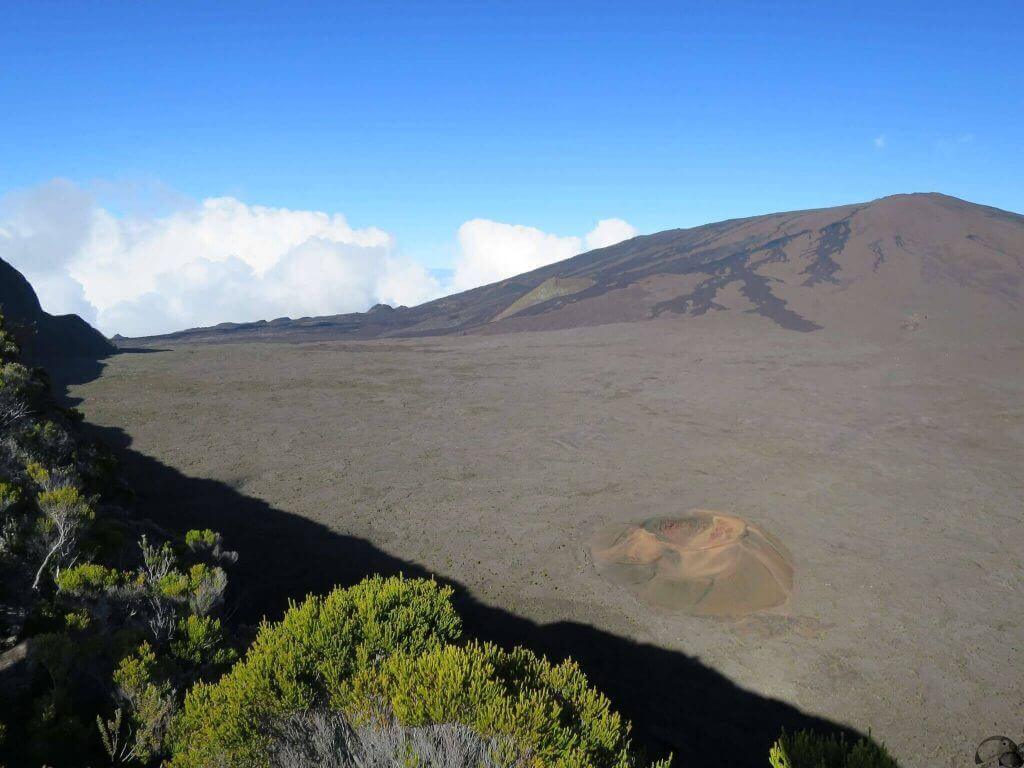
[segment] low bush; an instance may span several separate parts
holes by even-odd
[[[83,563],[60,572],[55,580],[58,590],[74,596],[80,596],[113,589],[125,583],[132,575],[99,564],[91,563]]]
[[[888,753],[884,746],[868,738],[861,738],[851,743],[841,734],[822,735],[809,731],[801,731],[791,735],[783,733],[770,750],[769,757],[771,768],[899,768],[898,763]]]
[[[161,754],[175,706],[174,691],[158,670],[160,665],[157,655],[149,644],[144,642],[134,652],[123,658],[113,676],[119,706],[114,711],[113,717],[107,720],[97,715],[96,722],[103,747],[112,764],[149,764]]]
[[[459,724],[486,740],[514,746],[514,755],[502,755],[507,765],[528,754],[530,765],[570,768],[628,767],[637,764],[630,751],[629,727],[571,660],[556,665],[524,649],[505,651],[488,644],[459,644],[462,625],[450,601],[451,590],[432,581],[374,577],[348,589],[337,589],[325,598],[310,597],[302,605],[293,605],[278,624],[265,624],[245,658],[216,684],[195,686],[186,698],[185,706],[172,731],[172,766],[183,768],[217,765],[271,766],[277,726],[321,709],[349,719],[360,727],[382,729],[394,722],[405,728],[428,728],[443,724]]]
[[[193,529],[186,532],[185,541],[186,546],[195,551],[212,549],[218,543],[219,537],[212,529]]]
[[[360,670],[350,682],[340,681],[331,706],[352,714],[356,722],[382,722],[392,715],[403,725],[420,727],[443,723],[464,724],[485,737],[506,738],[537,765],[576,768],[612,766],[620,768],[637,765],[629,744],[630,725],[611,709],[609,700],[589,685],[586,677],[574,662],[566,661],[556,665],[520,647],[508,652],[489,644],[470,643],[464,646],[441,646],[418,655],[403,653],[393,655],[377,666]]]
[[[349,680],[358,670],[376,667],[396,651],[416,655],[461,637],[461,621],[450,602],[451,590],[432,581],[374,577],[348,589],[337,589],[325,597],[309,597],[301,604],[293,604],[279,623],[264,623],[244,658],[216,684],[197,684],[186,696],[184,708],[172,731],[172,766],[267,765],[269,745],[268,725],[326,703],[340,680]]]

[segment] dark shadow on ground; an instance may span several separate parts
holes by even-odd
[[[74,405],[75,401],[67,396],[68,387],[89,382],[99,377],[111,356],[123,354],[145,354],[166,351],[158,348],[138,348],[121,348],[103,356],[81,356],[71,357],[64,355],[57,357],[44,355],[30,361],[33,365],[43,367],[50,379],[53,392],[59,401],[66,405]]]
[[[88,357],[64,358],[57,360],[51,358],[43,357],[37,360],[29,361],[35,366],[41,367],[46,373],[50,380],[52,390],[59,402],[68,405],[74,405],[75,401],[71,400],[67,395],[67,387],[88,382],[98,378],[106,365],[105,358]]]
[[[723,760],[732,766],[766,766],[769,746],[782,729],[845,730],[851,736],[859,735],[834,723],[804,713],[787,704],[743,690],[721,674],[685,654],[630,640],[582,623],[566,622],[540,625],[503,610],[480,604],[461,584],[449,582],[456,591],[458,607],[465,620],[467,634],[506,646],[523,645],[556,660],[572,656],[621,713],[633,722],[636,744],[656,757],[674,751],[677,766],[718,764]],[[385,553],[367,541],[336,533],[313,521],[274,508],[259,499],[250,498],[220,482],[190,477],[132,449],[130,436],[118,429],[90,427],[92,435],[112,448],[122,462],[125,478],[135,492],[138,513],[179,534],[192,527],[209,527],[222,532],[229,547],[240,552],[240,560],[231,570],[233,601],[237,603],[237,619],[246,623],[280,616],[290,600],[357,582],[369,574],[428,576],[422,567]],[[54,381],[69,381],[66,372],[59,372]]]

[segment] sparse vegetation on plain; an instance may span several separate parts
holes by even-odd
[[[241,633],[226,623],[227,568],[239,558],[213,529],[188,530],[180,540],[127,511],[128,494],[109,455],[83,437],[79,414],[55,404],[44,372],[26,368],[11,337],[0,326],[2,433],[0,440],[0,580],[4,646],[0,694],[5,704],[0,733],[17,734],[0,745],[9,765],[256,766],[271,768],[431,766],[438,768],[514,768],[532,766],[628,768],[645,764],[630,742],[631,727],[570,659],[556,664],[522,647],[508,650],[464,637],[451,588],[426,579],[369,577],[358,584],[293,604],[278,623],[264,623],[240,659]],[[802,735],[781,738],[770,756],[774,768],[891,768],[883,751],[864,741],[847,750],[845,742]]]
[[[2,622],[5,725],[19,736],[4,745],[10,764],[42,765],[121,764],[153,765],[163,756],[166,732],[185,691],[196,681],[217,676],[236,658],[221,620],[228,577],[223,567],[236,557],[222,548],[219,536],[211,531],[192,531],[181,541],[125,511],[130,496],[119,482],[111,455],[82,436],[78,412],[60,407],[51,396],[46,373],[23,364],[16,341],[0,326],[0,398],[3,413],[0,446],[0,616]]]

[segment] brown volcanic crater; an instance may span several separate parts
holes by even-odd
[[[598,530],[588,542],[589,551],[598,573],[608,581],[624,588],[646,605],[704,616],[736,616],[781,605],[792,591],[794,571],[789,553],[779,541],[759,527],[738,517],[718,512],[696,509],[681,517],[654,517],[637,524],[614,524]]]

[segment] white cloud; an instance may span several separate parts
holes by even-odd
[[[884,149],[887,145],[887,137],[883,134],[874,138],[873,143],[876,149]]]
[[[607,247],[637,236],[638,232],[630,223],[618,218],[600,220],[593,230],[586,235],[585,240],[587,250],[592,250]]]
[[[453,280],[454,290],[463,290],[490,283],[574,256],[582,251],[582,240],[577,237],[559,237],[529,226],[508,224],[482,219],[473,219],[462,224],[458,231],[458,240],[461,251]]]
[[[20,270],[34,287],[44,307],[56,313],[77,313],[92,323],[96,321],[96,310],[85,298],[83,286],[69,275],[66,268],[68,258],[88,235],[91,227],[91,202],[87,193],[69,182],[58,180],[45,185],[7,195],[0,200],[0,257]]]
[[[378,300],[412,304],[440,295],[440,285],[425,271],[394,255],[394,238],[378,228],[352,229],[342,215],[248,205],[234,198],[212,198],[163,216],[118,217],[101,207],[86,191],[68,181],[55,181],[29,191],[7,196],[0,207],[0,257],[21,270],[35,287],[47,311],[80,313],[107,334],[143,335],[220,322],[363,311]]]
[[[393,236],[378,228],[354,229],[341,214],[249,205],[232,197],[210,198],[196,204],[175,197],[171,211],[117,215],[101,206],[89,192],[69,181],[59,180],[0,198],[0,257],[21,270],[35,287],[47,312],[80,314],[107,334],[146,335],[219,323],[364,311],[376,302],[413,306],[447,293],[483,285],[634,236],[637,230],[621,219],[604,219],[585,236],[556,236],[531,227],[477,219],[465,222],[458,230],[460,253],[453,275],[446,278],[397,253]]]
[[[413,306],[429,301],[444,294],[441,282],[423,265],[407,259],[388,258],[387,267],[382,277],[377,282],[377,302],[398,306],[402,305]]]
[[[463,290],[494,282],[569,258],[586,250],[609,246],[636,235],[636,229],[622,219],[608,219],[600,221],[597,226],[583,237],[553,235],[529,226],[507,224],[484,219],[474,219],[459,226],[458,237],[461,253],[456,266],[452,287],[456,290]]]

